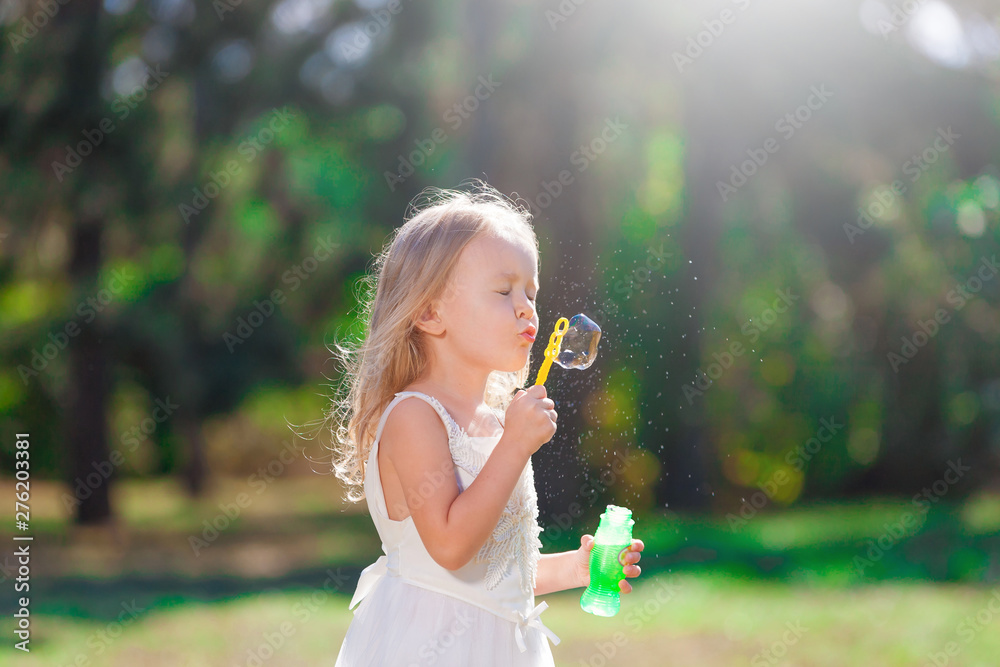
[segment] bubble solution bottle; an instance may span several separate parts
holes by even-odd
[[[596,615],[608,617],[616,615],[620,608],[620,591],[619,582],[625,577],[622,564],[619,560],[620,553],[631,545],[633,520],[629,509],[609,504],[606,510],[601,516],[590,558],[590,584],[582,595],[580,603],[583,610]]]

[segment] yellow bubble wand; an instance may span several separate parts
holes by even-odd
[[[569,327],[569,319],[562,317],[557,320],[544,353],[544,360],[540,367],[536,380],[535,385],[543,385],[546,379],[550,368],[554,360],[559,356],[562,339]]]
[[[584,369],[589,367],[596,358],[598,345],[601,335],[601,328],[584,314],[580,313],[569,319],[561,317],[557,320],[544,353],[544,360],[539,369],[535,385],[543,385],[553,362],[564,368]]]

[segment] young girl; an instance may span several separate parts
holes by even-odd
[[[592,535],[583,536],[579,550],[541,555],[531,455],[555,435],[557,414],[542,385],[511,393],[528,382],[529,354],[537,331],[538,249],[529,214],[483,183],[475,192],[437,191],[438,198],[401,226],[377,258],[372,300],[365,304],[366,337],[355,352],[348,350],[347,392],[330,414],[337,417],[335,471],[348,484],[348,500],[366,499],[385,554],[363,571],[350,606],[355,611],[336,663],[340,667],[435,665],[554,665],[548,639],[558,645],[559,639],[539,618],[547,603],[535,605],[534,596],[588,585]],[[625,577],[637,577],[642,540],[635,540],[620,556]],[[632,591],[629,582],[621,580],[622,593]]]

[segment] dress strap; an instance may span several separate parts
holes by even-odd
[[[454,436],[461,432],[461,429],[440,402],[435,398],[421,392],[413,391],[396,392],[394,399],[389,402],[383,410],[376,432],[373,442],[372,450],[374,450],[379,441],[389,415],[393,407],[407,397],[414,396],[421,398],[427,402],[432,406],[442,419],[449,434],[450,440]]]
[[[449,435],[449,440],[454,441],[458,439],[462,433],[462,429],[439,400],[434,397],[419,391],[405,391],[401,392],[397,392],[393,400],[386,409],[376,437],[380,436],[382,428],[387,417],[390,407],[408,397],[414,396],[422,399],[434,408],[441,418]]]

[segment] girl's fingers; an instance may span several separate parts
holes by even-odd
[[[637,563],[641,557],[640,553],[630,548],[622,550],[619,555],[619,560],[620,564],[625,565]]]
[[[622,593],[625,594],[632,592],[632,587],[630,583],[624,580],[621,580],[619,585]]]

